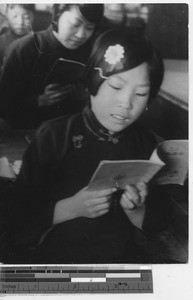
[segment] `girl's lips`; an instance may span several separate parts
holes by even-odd
[[[71,39],[71,42],[76,44],[80,44],[84,42],[84,40],[82,39],[77,40],[75,39]]]
[[[112,117],[118,120],[122,120],[123,121],[124,120],[128,120],[128,117],[123,116],[116,114],[111,114]]]
[[[27,28],[15,28],[15,31],[20,32],[26,31],[24,30]]]

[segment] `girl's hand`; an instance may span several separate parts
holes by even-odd
[[[75,214],[76,212],[76,217],[85,217],[94,218],[102,215],[108,212],[110,208],[111,201],[112,195],[116,190],[116,188],[110,188],[98,191],[91,191],[87,190],[87,187],[80,191],[73,197],[72,198],[72,204],[74,208]]]
[[[124,210],[133,210],[138,208],[143,204],[144,204],[146,197],[148,193],[148,189],[146,184],[144,182],[140,182],[135,186],[127,185],[125,190],[121,198],[120,203]]]
[[[112,194],[118,189],[114,188],[111,188],[98,191],[90,191],[85,187],[72,197],[68,198],[62,200],[57,202],[54,213],[53,224],[55,224],[79,217],[84,217],[95,218],[101,216],[105,214],[109,211],[111,203]]]
[[[121,198],[120,203],[130,221],[131,221],[133,225],[141,229],[142,229],[144,219],[145,215],[145,202],[148,191],[147,185],[143,182],[141,182],[134,186],[126,185],[126,189]]]

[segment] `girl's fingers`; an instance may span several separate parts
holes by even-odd
[[[134,204],[139,205],[142,203],[144,203],[146,197],[148,193],[148,189],[147,185],[143,182],[139,182],[141,183],[136,184],[135,188],[134,186],[127,185],[126,188],[125,194],[128,199],[129,200],[133,202]]]
[[[139,192],[141,198],[141,202],[144,203],[145,199],[148,194],[148,188],[147,184],[143,183],[145,182],[141,182],[136,185]]]
[[[135,200],[137,201],[139,197],[139,195],[137,189],[133,186],[128,185],[126,186],[126,190],[125,192],[129,199],[135,201]]]
[[[137,206],[131,199],[127,199],[129,198],[125,195],[127,194],[123,194],[122,197],[122,202],[123,206],[127,209],[133,209],[137,207]]]
[[[47,93],[47,97],[48,97],[50,101],[55,101],[56,99],[60,99],[61,101],[61,93]]]
[[[97,212],[95,217],[98,217],[103,215],[109,212],[109,209],[103,209],[105,210],[101,210]]]
[[[105,202],[107,203],[101,204],[96,206],[96,211],[99,212],[103,210],[109,210],[110,206],[110,202]]]
[[[107,188],[109,189],[105,189],[97,191],[92,191],[88,190],[88,194],[89,192],[91,197],[96,199],[112,195],[116,190],[117,192],[117,188]]]
[[[110,198],[111,200],[111,195],[109,195],[109,196],[97,198],[95,199],[90,199],[90,201],[92,204],[98,206],[96,205],[100,205],[104,204],[109,203]]]
[[[124,194],[128,202],[132,202],[134,205],[139,206],[141,203],[141,198],[139,194],[135,193],[125,192]]]
[[[52,83],[54,84],[48,84],[45,88],[45,90],[51,90],[59,87],[60,85],[56,83]]]

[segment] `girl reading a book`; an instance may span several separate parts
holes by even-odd
[[[58,118],[44,123],[39,129],[34,139],[25,153],[21,170],[15,185],[14,194],[15,198],[11,208],[13,225],[10,246],[14,255],[6,260],[21,263],[26,262],[39,263],[136,263],[136,235],[145,243],[146,239],[166,224],[169,212],[167,195],[163,189],[140,182],[134,186],[128,184],[124,190],[119,190],[118,186],[93,191],[88,189],[89,182],[100,161],[107,160],[149,159],[158,142],[156,135],[140,127],[137,121],[156,96],[163,78],[163,63],[159,54],[147,39],[126,29],[116,29],[105,32],[98,38],[94,46],[85,74],[86,86],[90,94],[90,99],[82,113]]]
[[[103,16],[103,4],[75,4],[53,4],[53,18],[52,23],[48,29],[38,32],[31,32],[27,37],[23,37],[21,40],[14,42],[8,50],[4,61],[0,83],[0,117],[6,121],[14,128],[18,129],[37,128],[43,121],[66,114],[72,113],[76,113],[82,110],[83,103],[80,101],[81,85],[76,82],[77,73],[72,70],[70,74],[64,71],[61,75],[56,73],[57,79],[61,76],[60,80],[52,81],[46,80],[50,72],[57,61],[60,58],[85,64],[87,62],[96,33]],[[68,79],[73,77],[74,81]]]

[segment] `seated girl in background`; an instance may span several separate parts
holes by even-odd
[[[11,43],[20,38],[24,36],[30,32],[33,24],[35,9],[35,4],[8,4],[6,5],[5,14],[5,18],[7,22],[7,26],[4,29],[4,33],[0,35],[0,67],[2,66],[4,57],[7,53],[8,48]]]
[[[80,112],[83,108],[83,104],[80,100],[80,96],[82,89],[80,84],[73,84],[68,75],[64,72],[64,82],[50,82],[46,80],[51,70],[58,59],[72,60],[84,64],[87,62],[97,30],[103,16],[103,4],[72,4],[54,4],[52,23],[48,29],[30,34],[15,42],[11,45],[6,53],[0,81],[0,118],[4,119],[13,129],[36,129],[44,121],[67,114]],[[70,77],[76,77],[72,69]]]
[[[13,255],[8,258],[6,262],[20,263],[135,263],[135,238],[137,233],[145,238],[166,226],[169,215],[169,201],[164,187],[150,186],[141,181],[135,186],[128,185],[124,191],[112,188],[96,191],[87,190],[87,186],[96,168],[101,160],[149,159],[158,142],[156,135],[138,126],[137,121],[157,94],[163,78],[163,65],[161,57],[148,40],[141,36],[131,33],[126,29],[116,29],[105,32],[96,41],[86,71],[86,86],[90,94],[90,100],[82,113],[62,117],[46,122],[41,126],[26,152],[23,158],[23,164],[14,189],[14,200],[11,206],[12,216],[12,238],[9,242]]]

